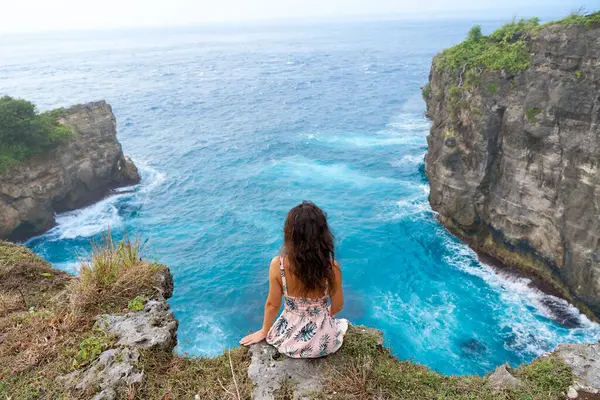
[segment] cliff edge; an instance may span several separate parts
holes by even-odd
[[[54,213],[72,210],[89,204],[100,199],[114,188],[139,183],[140,179],[137,169],[131,160],[124,156],[121,146],[116,137],[116,119],[109,104],[103,101],[77,105],[57,113],[60,123],[72,129],[74,134],[72,139],[45,153],[32,156],[22,163],[15,164],[0,173],[0,237],[15,241],[27,239],[48,229],[54,224]]]
[[[573,302],[590,315],[600,315],[600,11],[586,16],[573,15],[555,23],[540,25],[536,19],[509,23],[488,36],[483,36],[477,26],[473,28],[464,42],[437,55],[433,60],[429,84],[422,90],[427,106],[427,116],[432,120],[425,169],[431,188],[429,200],[444,225],[479,251],[550,283],[554,292]]]
[[[108,234],[81,265],[79,277],[74,277],[57,270],[22,246],[0,241],[0,398],[25,399],[84,399],[105,400],[128,399],[229,399],[233,400],[302,399],[457,399],[505,400],[510,399],[562,400],[566,398],[597,399],[600,395],[600,344],[562,344],[554,351],[513,369],[505,363],[487,376],[444,376],[412,361],[398,360],[384,345],[382,333],[374,329],[350,326],[340,350],[331,356],[318,359],[289,359],[264,342],[245,348],[232,348],[215,358],[203,357],[194,358],[173,354],[177,340],[177,321],[166,300],[173,294],[173,281],[168,268],[155,262],[144,261],[140,241],[115,242]]]

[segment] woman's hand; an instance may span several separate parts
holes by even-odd
[[[253,344],[258,343],[265,339],[267,335],[267,333],[262,330],[260,330],[256,332],[246,336],[240,340],[240,344],[246,346],[252,345]]]

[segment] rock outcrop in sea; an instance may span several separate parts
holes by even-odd
[[[473,63],[461,53],[444,52],[434,57],[428,86],[424,90],[428,116],[432,121],[425,169],[431,188],[429,200],[444,225],[478,251],[551,284],[551,290],[577,305],[590,315],[600,316],[600,22],[596,13],[587,17],[573,16],[556,23],[539,26],[535,20],[524,23],[521,30],[516,24],[485,38],[475,29],[459,50],[480,49],[492,42],[497,53],[481,61],[489,66]]]
[[[71,107],[62,111],[60,118],[60,122],[72,128],[76,134],[72,140],[46,153],[34,156],[23,163],[14,165],[0,173],[0,238],[12,240],[23,240],[49,229],[54,223],[54,213],[72,210],[92,203],[107,195],[115,188],[139,183],[140,179],[137,168],[129,158],[124,156],[121,146],[116,137],[116,120],[110,105],[104,101],[100,101]]]

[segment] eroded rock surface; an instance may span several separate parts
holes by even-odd
[[[314,359],[299,359],[289,358],[281,354],[272,346],[263,341],[250,347],[251,359],[248,374],[254,385],[253,400],[270,400],[275,398],[282,389],[282,383],[292,392],[294,400],[311,400],[311,394],[317,393],[323,382],[325,369],[331,356]],[[375,337],[377,346],[383,346],[384,342],[382,331],[373,328],[355,327],[357,334]]]
[[[173,287],[173,280],[169,269],[157,272],[157,287],[159,294],[154,298],[147,301],[142,311],[123,314],[107,314],[98,316],[95,327],[115,337],[117,341],[114,347],[105,351],[87,367],[58,378],[64,385],[81,394],[93,393],[93,400],[112,400],[124,397],[119,394],[126,388],[143,381],[145,374],[137,367],[141,349],[170,352],[177,345],[177,331],[178,321],[170,310],[166,299],[172,295]]]
[[[572,387],[574,391],[600,395],[600,343],[596,344],[560,344],[554,352],[564,363],[570,367],[572,372],[575,377],[575,381]]]
[[[491,388],[499,391],[507,389],[515,389],[522,385],[522,382],[511,374],[509,365],[506,363],[497,368],[488,378],[489,383]]]
[[[91,388],[99,390],[93,397],[93,400],[113,400],[118,398],[117,390],[138,383],[142,382],[144,375],[136,366],[139,359],[139,353],[137,349],[126,347],[107,350],[85,370],[77,370],[66,376],[59,378],[65,384],[81,392],[86,392]]]
[[[151,300],[145,304],[144,310],[137,312],[133,312],[122,315],[101,315],[97,317],[96,328],[100,329],[118,338],[116,345],[120,346],[142,348],[153,348],[165,350],[172,349],[176,344],[176,334],[178,323],[173,314],[169,309],[167,301]]]
[[[54,213],[76,209],[98,200],[109,193],[113,188],[139,183],[140,179],[137,169],[131,160],[124,156],[121,146],[116,137],[116,120],[111,108],[106,102],[100,101],[72,107],[63,111],[60,121],[73,128],[75,136],[72,140],[45,154],[35,156],[21,164],[11,166],[0,174],[0,239],[23,240],[49,229],[54,223]]]
[[[501,260],[504,264],[522,269],[550,282],[561,295],[600,316],[600,27],[597,23],[587,27],[556,25],[546,27],[527,39],[531,57],[531,68],[517,73],[480,70],[472,77],[468,88],[465,82],[467,78],[459,72],[435,68],[439,55],[434,59],[430,75],[430,89],[427,98],[427,115],[432,121],[426,158],[426,172],[431,188],[429,201],[443,224],[478,250]]]
[[[281,389],[282,382],[287,380],[287,384],[291,386],[294,393],[294,399],[309,399],[310,394],[318,389],[321,383],[322,375],[322,367],[325,359],[292,359],[278,353],[278,351],[272,346],[263,341],[250,347],[252,360],[248,370],[248,374],[255,386],[253,398],[256,400],[270,400],[274,398],[274,394]]]

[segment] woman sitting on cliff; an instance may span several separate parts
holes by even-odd
[[[280,256],[274,257],[270,264],[269,279],[269,292],[265,307],[263,325],[262,329],[245,337],[239,342],[243,345],[251,345],[265,339],[281,353],[294,358],[315,358],[334,353],[341,347],[344,335],[348,327],[347,320],[333,318],[343,307],[342,281],[340,267],[334,259],[334,238],[328,227],[326,216],[322,210],[311,202],[304,202],[290,210],[284,225],[284,245]],[[274,323],[281,306],[282,295],[285,301],[284,311]],[[327,306],[330,299],[331,305]]]

